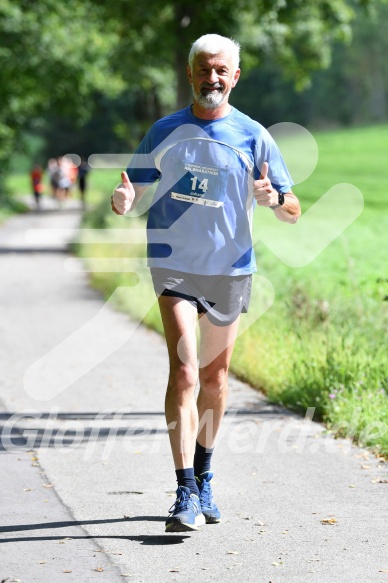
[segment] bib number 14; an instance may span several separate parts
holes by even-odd
[[[192,186],[191,188],[193,193],[194,192],[198,190],[197,189],[202,191],[202,193],[205,193],[208,189],[208,179],[206,178],[199,182],[198,178],[194,176],[194,177],[191,178]]]

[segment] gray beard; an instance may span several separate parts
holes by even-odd
[[[206,109],[215,109],[221,105],[226,101],[229,96],[230,92],[226,94],[219,92],[210,92],[205,94],[205,95],[200,92],[196,94],[193,89],[193,95],[196,102],[202,107]]]

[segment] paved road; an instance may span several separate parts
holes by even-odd
[[[0,580],[36,583],[133,581],[139,583],[191,582],[244,580],[248,583],[379,583],[388,582],[386,465],[349,441],[332,439],[319,424],[269,404],[262,395],[231,377],[229,407],[214,458],[216,499],[223,513],[223,522],[192,534],[164,534],[164,521],[176,487],[163,416],[164,389],[167,373],[166,349],[161,338],[112,309],[88,284],[87,274],[67,270],[67,244],[81,217],[75,204],[58,212],[54,208],[13,218],[0,228],[0,468],[2,479],[0,494]],[[55,238],[47,237],[48,229],[55,229]]]

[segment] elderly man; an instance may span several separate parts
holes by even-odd
[[[137,153],[112,196],[112,210],[120,215],[133,210],[149,185],[159,180],[147,221],[148,261],[159,304],[168,349],[170,369],[165,402],[165,412],[178,484],[176,501],[166,522],[166,532],[198,530],[205,523],[218,523],[222,517],[213,499],[211,484],[211,461],[215,440],[226,407],[228,371],[241,313],[248,310],[252,273],[256,271],[251,235],[252,213],[256,204],[269,208],[280,221],[295,223],[300,215],[300,204],[291,189],[293,183],[278,149],[270,135],[262,126],[231,106],[228,99],[239,78],[239,45],[233,40],[214,34],[202,36],[192,45],[187,72],[193,93],[193,105],[160,120],[153,125],[137,149]],[[197,353],[196,326],[199,321],[200,341]],[[195,402],[195,389],[199,380],[199,393]]]

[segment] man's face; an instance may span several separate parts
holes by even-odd
[[[233,64],[231,57],[222,52],[216,55],[212,55],[208,53],[200,53],[194,58],[193,67],[187,69],[189,80],[192,85],[193,93],[195,101],[202,107],[209,109],[215,109],[227,101],[231,90],[237,83],[240,73],[240,69],[234,71]]]

